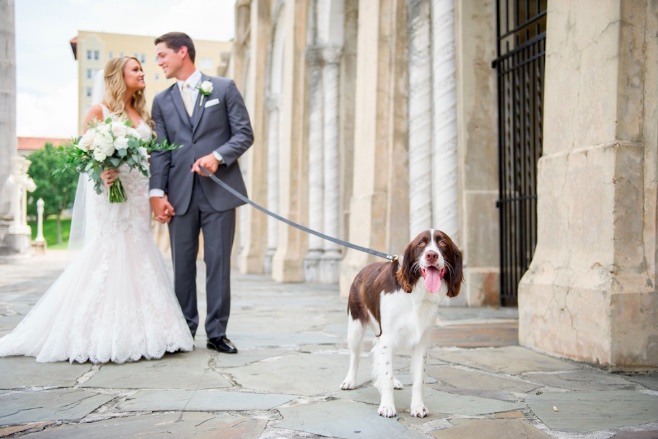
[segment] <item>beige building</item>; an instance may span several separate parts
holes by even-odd
[[[156,94],[172,84],[173,80],[166,79],[161,69],[157,64],[155,54],[154,39],[158,36],[141,36],[85,31],[79,31],[77,36],[70,41],[74,57],[78,62],[78,109],[80,129],[84,117],[91,105],[96,73],[104,68],[106,62],[111,58],[121,56],[133,56],[140,60],[145,73],[145,80],[147,85],[146,94],[150,106],[153,98]],[[196,65],[202,71],[210,75],[221,76],[225,75],[232,48],[232,42],[195,40],[196,58]]]
[[[517,0],[237,0],[236,5],[236,36],[231,68],[251,113],[256,142],[241,162],[251,198],[283,216],[327,234],[388,253],[400,253],[410,238],[425,228],[440,228],[452,236],[465,255],[465,282],[460,296],[445,304],[519,306],[520,344],[542,352],[595,364],[613,370],[641,370],[658,368],[658,248],[656,235],[658,187],[658,91],[655,79],[658,75],[658,10],[650,0],[521,1]],[[326,242],[270,219],[254,209],[242,207],[236,259],[243,272],[266,272],[279,282],[313,281],[338,284],[344,296],[355,274],[374,257]]]

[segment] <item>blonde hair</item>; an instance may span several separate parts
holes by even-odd
[[[104,101],[107,107],[111,112],[127,118],[129,118],[125,108],[124,97],[126,90],[126,85],[124,77],[124,69],[129,60],[135,60],[141,68],[141,64],[139,60],[134,57],[123,56],[110,59],[105,66],[104,73],[105,90]],[[132,106],[146,123],[152,128],[154,124],[146,107],[146,101],[143,91],[139,90],[132,96]]]

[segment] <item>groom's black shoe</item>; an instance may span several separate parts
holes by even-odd
[[[231,341],[225,337],[219,337],[213,338],[208,339],[207,346],[208,349],[212,349],[222,353],[226,353],[233,354],[238,353],[237,348],[233,345]]]

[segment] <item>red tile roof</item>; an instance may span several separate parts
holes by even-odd
[[[53,138],[31,137],[17,137],[18,143],[17,149],[24,151],[33,151],[44,148],[46,143],[52,143],[55,147],[69,142],[71,139]]]

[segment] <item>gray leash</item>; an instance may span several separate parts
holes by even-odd
[[[300,230],[307,233],[312,234],[321,238],[349,248],[387,259],[391,261],[397,261],[397,255],[391,255],[344,241],[324,234],[308,228],[283,217],[269,210],[250,200],[222,181],[203,167],[199,168],[213,181],[236,197],[262,212],[274,218]]]

